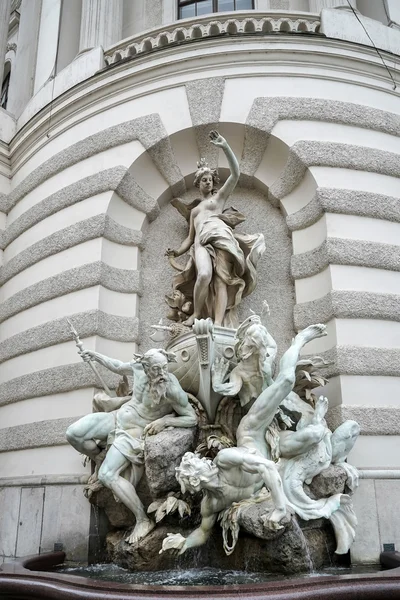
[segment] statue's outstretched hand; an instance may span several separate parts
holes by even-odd
[[[168,550],[173,550],[175,554],[183,554],[186,550],[186,539],[180,533],[174,534],[168,532],[166,537],[163,541],[161,551],[160,549],[159,554]]]
[[[217,357],[214,361],[212,368],[212,379],[214,384],[221,384],[224,382],[229,371],[230,365],[229,361],[221,357]]]
[[[215,146],[222,147],[226,146],[227,142],[226,141],[217,131],[213,130],[209,132],[209,135],[211,143],[215,145]]]
[[[87,350],[82,350],[84,351],[79,351],[79,353],[82,358],[84,362],[89,362],[96,359],[96,353],[95,351]]]

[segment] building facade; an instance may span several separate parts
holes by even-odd
[[[70,559],[85,560],[97,521],[82,493],[89,471],[65,438],[66,426],[91,410],[97,380],[78,355],[65,318],[70,317],[87,348],[128,361],[135,350],[150,348],[149,327],[164,315],[163,295],[172,281],[164,251],[183,231],[168,202],[173,196],[191,197],[193,174],[202,155],[227,175],[226,159],[207,143],[209,130],[217,128],[228,139],[240,160],[241,178],[234,202],[247,214],[253,231],[262,230],[268,242],[259,290],[245,310],[267,298],[271,308],[271,329],[283,351],[294,333],[313,322],[326,322],[329,335],[314,342],[311,350],[328,361],[329,424],[333,427],[349,418],[359,421],[362,433],[349,459],[361,472],[360,488],[353,499],[360,526],[352,552],[354,562],[376,562],[385,543],[400,546],[400,519],[395,505],[400,493],[400,13],[398,0],[66,0],[2,0],[0,7],[0,62],[3,82],[0,115],[0,559],[54,550],[54,543],[62,543]]]

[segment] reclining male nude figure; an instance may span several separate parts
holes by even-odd
[[[152,349],[127,364],[92,351],[86,350],[80,353],[85,361],[95,360],[113,372],[123,375],[134,375],[133,391],[132,398],[110,398],[111,412],[99,412],[87,415],[70,426],[66,431],[67,440],[77,451],[86,455],[99,466],[98,478],[101,483],[112,490],[114,494],[136,516],[136,523],[132,533],[127,538],[128,542],[135,543],[148,534],[156,525],[149,519],[135,489],[143,473],[143,438],[146,434],[155,435],[167,427],[194,427],[197,423],[197,417],[185,393],[174,375],[168,372],[168,362],[175,361],[175,356],[162,350]],[[103,453],[97,441],[111,444],[102,463]],[[131,473],[130,482],[120,475],[131,465]],[[123,406],[113,410],[123,402]]]
[[[242,419],[237,430],[237,447],[220,450],[213,461],[187,452],[183,457],[181,463],[177,470],[177,477],[183,492],[187,491],[195,493],[203,489],[204,495],[201,506],[202,522],[186,539],[180,534],[168,534],[164,540],[161,552],[171,549],[182,554],[189,548],[199,546],[205,543],[210,535],[219,513],[233,503],[249,498],[260,490],[265,485],[270,491],[274,506],[272,513],[264,519],[265,525],[273,529],[281,528],[280,522],[285,517],[287,501],[283,491],[282,482],[275,463],[268,459],[269,451],[265,438],[266,429],[271,423],[279,406],[291,391],[295,382],[295,371],[301,348],[310,341],[327,334],[325,325],[318,324],[309,327],[297,334],[290,348],[282,355],[279,374],[275,381],[260,394],[248,412]]]

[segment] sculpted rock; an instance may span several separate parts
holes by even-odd
[[[145,472],[150,494],[154,498],[165,496],[171,491],[179,490],[179,485],[176,478],[175,469],[180,463],[183,456],[186,452],[194,449],[196,445],[197,432],[197,428],[172,428],[174,429],[165,430],[156,435],[146,437],[144,450]]]
[[[265,516],[271,513],[274,509],[274,505],[271,497],[262,502],[241,507],[238,518],[238,522],[242,529],[248,533],[265,540],[275,540],[281,537],[291,526],[294,516],[288,515],[286,521],[287,522],[281,521],[282,529],[274,530],[266,526],[265,520]]]
[[[343,493],[344,492],[347,474],[343,468],[337,465],[331,465],[314,478],[309,486],[305,485],[304,488],[306,492],[311,498],[316,500],[329,497],[335,494]]]

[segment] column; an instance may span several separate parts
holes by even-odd
[[[0,3],[0,85],[3,81],[4,65],[4,60],[5,56],[8,37],[8,33],[10,17],[10,10],[11,0],[2,0]]]
[[[15,66],[12,76],[12,85],[10,89],[7,110],[12,113],[18,118],[23,111],[33,94],[35,72],[40,19],[42,0],[22,0],[20,15],[20,21]]]
[[[55,72],[57,56],[60,22],[61,4],[61,0],[42,0],[42,7],[40,21],[40,27],[38,43],[37,59],[34,88],[34,94],[48,81],[51,76],[55,76]]]
[[[320,13],[322,9],[327,8],[331,8],[340,7],[349,8],[347,0],[309,0],[309,7],[310,12],[315,13]],[[356,0],[350,0],[351,5],[356,9]]]
[[[115,43],[119,41],[122,37],[123,4],[123,0],[83,0],[82,5],[82,11],[80,41],[79,51],[81,52],[87,49],[101,46],[106,49]]]

